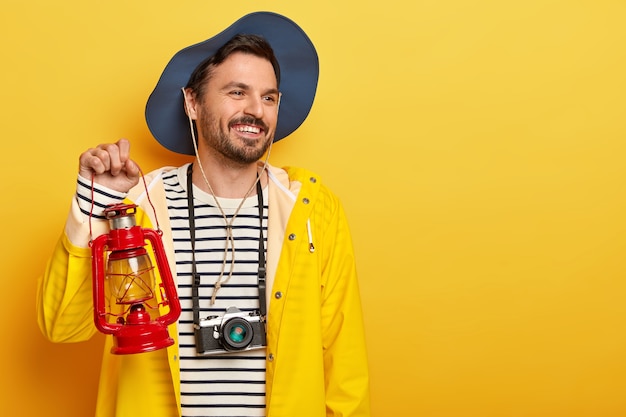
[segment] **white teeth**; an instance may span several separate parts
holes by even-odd
[[[255,127],[251,126],[242,126],[237,128],[237,130],[241,132],[251,133],[255,133],[256,134],[260,133],[260,128]]]

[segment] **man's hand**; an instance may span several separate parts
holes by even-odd
[[[88,150],[81,154],[79,160],[79,174],[83,177],[91,180],[93,175],[93,182],[114,190],[125,193],[138,183],[140,172],[138,165],[130,159],[130,142],[126,139],[121,139],[113,144],[103,144]]]

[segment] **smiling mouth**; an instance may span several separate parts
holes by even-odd
[[[247,135],[258,135],[263,134],[269,130],[263,121],[263,120],[251,117],[245,116],[231,121],[229,127],[236,132],[240,134]]]
[[[237,132],[246,133],[257,134],[261,133],[262,129],[260,127],[247,125],[238,125],[233,127]]]

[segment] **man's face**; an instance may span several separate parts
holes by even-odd
[[[277,121],[279,95],[274,69],[269,61],[252,55],[238,52],[231,55],[222,63],[214,69],[206,87],[204,97],[197,100],[197,126],[201,142],[219,153],[228,160],[237,164],[250,164],[259,160],[273,140]]]

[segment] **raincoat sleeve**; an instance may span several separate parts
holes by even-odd
[[[85,190],[88,181],[79,177],[76,196],[73,200],[64,231],[47,263],[46,269],[38,281],[37,310],[38,324],[43,334],[52,342],[76,342],[88,340],[96,331],[93,314],[93,308],[91,262],[91,250],[89,246],[90,232],[94,238],[108,231],[108,222],[102,218],[92,217],[90,222],[89,214],[92,202],[87,200],[83,194],[91,193],[90,189]],[[108,204],[121,202],[125,195],[114,192],[102,192],[94,198],[100,208]]]
[[[338,203],[325,234],[322,248],[327,248],[327,253],[323,254],[325,266],[322,271],[322,302],[321,313],[325,376],[326,402],[326,413],[328,417],[365,417],[370,415],[369,384],[368,367],[360,297],[352,243],[347,221],[342,205]]]

